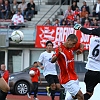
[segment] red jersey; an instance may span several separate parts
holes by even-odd
[[[34,82],[38,82],[38,79],[40,75],[40,72],[38,68],[33,67],[29,70],[31,70],[35,71],[35,75],[31,77],[31,81]]]
[[[8,84],[9,72],[9,71],[5,70],[3,74],[4,81],[5,80]]]
[[[71,20],[74,21],[74,15],[68,15],[67,18],[67,20]]]
[[[75,9],[74,14],[75,16],[81,13],[81,11],[76,11]]]
[[[77,43],[75,47],[70,49],[67,49],[62,43],[61,46],[62,51],[61,54],[58,55],[58,59],[57,62],[60,68],[60,83],[63,84],[64,84],[71,80],[77,80],[77,78],[78,78],[76,73],[74,69],[74,55],[73,51],[74,51],[80,48],[80,43]],[[56,50],[56,56],[58,53],[58,47]]]

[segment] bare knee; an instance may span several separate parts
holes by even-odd
[[[61,86],[58,82],[56,85],[56,89],[60,89],[61,87]]]
[[[53,84],[51,84],[50,88],[52,89],[50,90],[55,90],[56,88],[56,84],[54,82]]]

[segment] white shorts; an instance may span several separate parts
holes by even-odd
[[[77,80],[72,80],[70,81],[65,84],[60,84],[65,88],[65,92],[69,91],[68,92],[72,95],[70,96],[75,96],[78,92],[80,90],[79,81]]]

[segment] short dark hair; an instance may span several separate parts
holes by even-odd
[[[76,35],[75,34],[71,34],[66,38],[68,39],[72,39],[70,40],[76,39],[78,42],[78,39]]]
[[[36,61],[32,64],[36,64],[38,62]]]
[[[51,41],[47,41],[46,43],[46,47],[49,43],[52,44],[53,47],[53,43]]]
[[[17,9],[17,12],[21,12],[20,8],[18,11]]]

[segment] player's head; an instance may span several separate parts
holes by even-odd
[[[34,67],[38,67],[38,64],[36,60],[33,64]]]
[[[74,34],[70,34],[67,38],[66,42],[65,43],[66,47],[69,48],[73,48],[76,44],[78,41],[78,39],[76,35]]]
[[[1,70],[4,71],[6,66],[4,65],[6,64],[1,64]]]
[[[51,41],[47,41],[46,44],[46,48],[48,52],[51,52],[53,49],[53,43]]]
[[[19,16],[21,14],[21,10],[18,10],[17,13]]]

